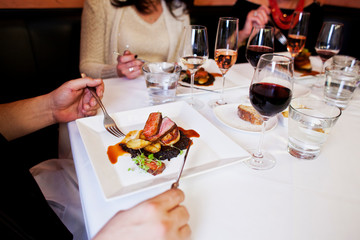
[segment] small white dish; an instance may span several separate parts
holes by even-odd
[[[258,133],[262,131],[262,125],[255,125],[241,119],[240,118],[237,113],[238,109],[238,105],[241,103],[234,103],[232,104],[228,104],[215,107],[213,110],[218,120],[227,126],[236,130],[248,132],[253,132]],[[271,117],[267,122],[266,127],[266,131],[268,131],[276,127],[278,121],[277,117]]]

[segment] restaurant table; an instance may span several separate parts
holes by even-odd
[[[190,226],[192,230],[192,239],[200,240],[223,239],[277,239],[325,239],[329,240],[360,239],[360,146],[359,142],[360,126],[360,92],[358,88],[351,103],[343,112],[331,133],[318,158],[314,160],[300,160],[287,153],[287,126],[280,120],[275,128],[265,133],[262,149],[269,152],[276,157],[276,166],[268,170],[253,170],[240,162],[180,180],[180,187],[185,193],[186,198],[184,203],[190,214]],[[117,211],[130,208],[140,202],[167,190],[170,186],[160,186],[122,197],[106,199],[82,140],[76,122],[67,123],[73,157],[77,173],[84,217],[89,238],[93,237],[101,228]],[[143,76],[133,80],[121,78],[105,79],[105,90],[103,102],[110,114],[150,106]],[[204,92],[195,94],[195,98],[205,104],[198,112],[229,137],[242,148],[248,151],[257,147],[260,135],[259,133],[236,130],[225,125],[217,119],[208,103],[211,100],[219,97],[219,93]],[[237,64],[229,71],[237,71],[248,79],[248,85],[225,90],[225,96],[235,101],[247,96],[251,77],[253,70],[249,64]],[[298,84],[303,84],[311,89],[309,97],[322,98],[322,88],[310,87],[316,77],[305,80],[299,78],[295,80]],[[177,97],[176,101],[188,100],[190,96]],[[103,115],[100,110],[97,115]]]

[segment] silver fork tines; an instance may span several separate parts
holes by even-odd
[[[87,87],[90,91],[100,106],[104,114],[104,121],[103,121],[105,129],[110,133],[119,138],[125,136],[125,135],[117,126],[114,120],[110,117],[105,108],[101,100],[97,95],[95,89],[91,87]]]
[[[269,18],[269,22],[274,28],[275,36],[278,41],[285,46],[287,45],[287,39],[285,35],[283,34],[282,34],[281,30],[277,28],[275,24],[271,18]]]

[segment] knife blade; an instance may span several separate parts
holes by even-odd
[[[201,88],[195,86],[192,88],[199,90],[207,91],[217,93],[220,91],[214,90],[209,89]],[[182,87],[189,88],[191,88],[191,86],[185,85],[181,83],[178,84]]]

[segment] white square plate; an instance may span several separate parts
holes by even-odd
[[[132,130],[139,130],[143,128],[148,117],[151,112],[161,112],[163,117],[168,116],[180,127],[186,130],[191,129],[195,130],[201,136],[198,138],[192,138],[193,144],[190,150],[182,177],[190,176],[221,167],[247,159],[250,157],[248,153],[219,130],[200,114],[191,107],[186,102],[175,102],[171,103],[111,114],[121,130],[126,133]],[[165,162],[166,168],[162,174],[154,176],[138,168],[131,159],[130,155],[126,154],[119,157],[117,163],[113,164],[110,161],[107,154],[108,147],[119,143],[121,139],[115,137],[106,131],[103,125],[103,116],[96,116],[75,120],[83,142],[104,194],[107,199],[130,194],[163,184],[171,184],[176,178],[182,164],[184,154]]]

